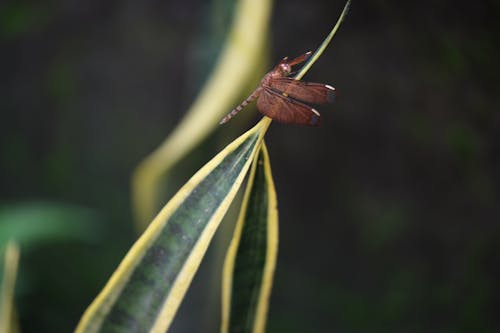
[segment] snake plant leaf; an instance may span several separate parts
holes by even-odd
[[[229,248],[224,266],[222,286],[222,333],[264,333],[271,289],[276,262],[278,243],[278,216],[276,196],[267,149],[263,143],[259,154],[254,160],[234,235]]]
[[[19,247],[16,242],[11,240],[6,244],[4,255],[3,274],[1,274],[0,314],[0,332],[18,332],[19,330],[15,314],[14,301],[14,292],[20,254]]]
[[[169,170],[185,156],[215,129],[223,115],[233,108],[235,102],[247,88],[248,83],[254,79],[256,71],[262,67],[263,57],[267,39],[271,9],[271,0],[239,0],[235,7],[234,20],[223,49],[216,65],[212,73],[196,99],[177,128],[170,134],[160,146],[140,163],[134,172],[132,179],[132,200],[137,228],[142,231],[157,211],[158,195],[159,186],[166,177]]]
[[[222,297],[222,314],[221,333],[264,333],[270,294],[276,261],[278,241],[278,228],[277,203],[268,154],[264,143],[260,153],[254,162],[234,235],[226,257],[223,274]],[[333,28],[309,60],[301,69],[294,78],[300,80],[322,54],[333,38],[347,14],[351,0],[347,0],[342,12]]]
[[[129,251],[102,291],[85,312],[76,330],[77,333],[104,332],[166,332],[221,220],[226,212],[246,174],[254,157],[258,152],[263,136],[271,122],[264,119],[229,145],[196,173],[174,196],[165,206]]]
[[[307,72],[323,53],[332,40],[348,13],[351,4],[351,0],[347,0],[341,13],[336,23],[332,29],[323,41],[322,43],[315,51],[306,63],[294,77],[296,80],[300,80]]]

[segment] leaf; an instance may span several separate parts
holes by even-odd
[[[20,203],[0,205],[0,244],[5,243],[10,239],[14,239],[23,246],[24,249],[42,243],[53,242],[59,240],[69,240],[94,241],[100,230],[100,224],[96,222],[99,216],[91,210],[80,206],[51,202],[22,202]]]
[[[269,158],[265,144],[263,144],[259,154],[253,164],[235,231],[225,260],[222,285],[222,333],[249,332],[259,333],[265,331],[266,320],[269,300],[276,263],[278,244],[278,219],[277,202]]]
[[[0,306],[0,332],[18,332],[18,323],[15,316],[14,299],[14,292],[20,254],[19,248],[16,242],[12,241],[9,241],[5,249],[3,271],[1,283]]]
[[[267,149],[263,143],[258,159],[253,165],[240,214],[232,241],[226,257],[223,275],[222,298],[222,316],[221,333],[242,333],[246,332],[257,333],[264,333],[272,281],[276,262],[278,239],[278,223],[275,193]],[[348,0],[338,20],[326,38],[294,78],[300,80],[321,55],[332,40],[348,11],[350,0]]]
[[[143,160],[136,169],[132,178],[132,191],[133,207],[138,229],[142,231],[157,211],[157,196],[158,188],[165,176],[174,165],[213,131],[224,114],[234,106],[233,104],[245,89],[249,81],[254,77],[256,69],[259,67],[266,44],[271,8],[271,0],[240,0],[236,6],[234,22],[218,62],[209,79],[179,125],[156,150]]]
[[[336,23],[330,32],[306,63],[300,70],[295,77],[296,80],[300,80],[320,57],[335,35],[338,29],[342,23],[346,16],[349,10],[351,0],[348,0],[345,5]]]
[[[234,141],[197,172],[176,194],[165,206],[130,250],[101,292],[85,312],[75,332],[166,332],[199,265],[213,235],[242,182],[259,147],[265,132],[270,124],[269,120],[263,119],[257,125]]]

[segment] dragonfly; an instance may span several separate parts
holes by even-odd
[[[220,121],[220,125],[226,123],[244,108],[253,101],[257,99],[257,108],[262,114],[282,123],[306,126],[318,126],[320,123],[320,113],[309,104],[317,105],[321,104],[332,103],[335,99],[335,88],[327,84],[309,82],[297,80],[291,77],[293,67],[304,62],[311,56],[312,52],[310,51],[290,61],[289,62],[288,57],[283,58],[274,68],[263,77],[258,87],[242,103],[237,106]]]

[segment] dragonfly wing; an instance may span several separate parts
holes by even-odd
[[[264,89],[259,97],[257,101],[257,107],[261,113],[279,122],[307,126],[318,126],[320,122],[320,115],[318,111],[311,107],[299,101],[275,91],[268,87],[264,87]]]
[[[270,80],[269,85],[272,89],[276,90],[295,99],[305,102],[305,103],[318,104],[332,103],[335,99],[335,88],[325,84],[308,82],[293,79],[288,77],[276,78]]]

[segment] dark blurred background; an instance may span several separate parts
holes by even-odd
[[[322,128],[300,128],[273,124],[267,136],[280,207],[280,251],[268,326],[268,332],[499,332],[500,178],[499,50],[500,1],[418,1],[354,0],[347,18],[333,42],[304,79],[332,84],[341,96],[331,111],[324,107]],[[42,212],[51,221],[62,219],[61,232],[51,238],[33,238],[23,249],[17,297],[18,312],[23,332],[71,332],[83,312],[136,238],[132,223],[129,190],[131,172],[138,162],[156,147],[178,123],[206,79],[222,45],[231,19],[233,0],[154,1],[51,1],[3,1],[0,6],[0,199],[4,212]],[[273,64],[285,55],[294,56],[318,46],[341,12],[343,1],[321,1],[277,0],[271,22],[270,46]],[[172,332],[216,331],[217,301],[198,296],[217,280],[205,262],[202,272],[212,279],[197,278]],[[223,128],[218,130],[184,162],[189,172],[196,170],[232,139]],[[176,179],[181,184],[190,176],[187,172]],[[71,225],[87,226],[75,233]]]

